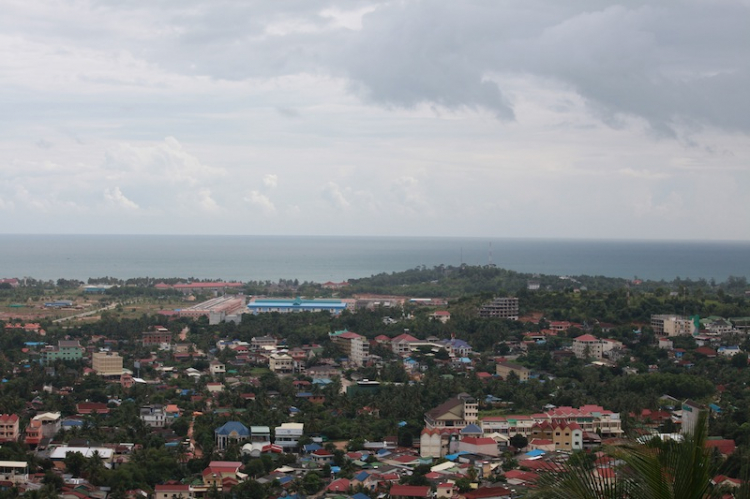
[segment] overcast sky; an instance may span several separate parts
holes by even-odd
[[[750,1],[744,0],[627,1],[618,3],[601,0],[421,0],[370,1],[264,0],[0,0],[0,233],[306,234],[679,239],[750,239]]]

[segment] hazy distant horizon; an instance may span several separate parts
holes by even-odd
[[[506,269],[532,274],[565,275],[589,275],[671,281],[676,277],[724,281],[730,276],[746,276],[742,269],[750,269],[750,242],[710,242],[568,240],[501,238],[318,236],[281,236],[95,235],[0,235],[0,277],[32,277],[45,280],[63,278],[87,279],[108,276],[123,279],[139,277],[188,277],[247,281],[258,280],[298,279],[317,282],[338,281],[406,270],[420,266],[493,264]]]
[[[0,232],[0,236],[84,236],[88,237],[144,236],[169,237],[256,237],[303,238],[388,238],[419,239],[452,239],[489,241],[496,240],[521,240],[556,241],[645,242],[702,243],[750,243],[750,239],[717,239],[643,238],[636,237],[630,238],[624,238],[612,237],[608,238],[588,237],[522,236],[502,236],[492,235],[474,236],[430,235],[370,234],[355,235],[341,234],[264,234],[230,233],[142,233],[135,232],[131,233],[117,232],[110,233],[104,232],[94,233],[36,232],[32,233],[14,232]]]

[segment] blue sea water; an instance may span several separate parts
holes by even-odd
[[[658,280],[679,278],[726,280],[730,275],[750,277],[750,242],[703,242],[461,238],[264,236],[62,235],[0,235],[0,277],[31,277],[44,280],[64,278],[85,280],[90,277],[186,277],[234,280],[277,280],[281,278],[322,282],[364,277],[383,272],[401,271],[419,266],[474,264],[484,265],[490,262],[500,267],[522,272],[561,275],[597,275]]]

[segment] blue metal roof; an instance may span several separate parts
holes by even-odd
[[[244,437],[249,437],[250,433],[249,429],[241,423],[236,421],[230,421],[225,424],[221,427],[215,430],[215,434],[220,435],[229,435],[233,432],[236,432],[239,436]]]

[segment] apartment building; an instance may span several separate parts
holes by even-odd
[[[572,348],[574,353],[577,358],[582,359],[590,358],[595,359],[602,359],[604,350],[604,341],[590,334],[585,334],[574,339]]]
[[[479,311],[479,316],[483,318],[502,318],[514,320],[518,320],[519,312],[519,303],[518,298],[512,297],[498,297],[482,306]]]
[[[369,343],[365,337],[353,332],[346,330],[329,333],[329,337],[333,343],[337,345],[342,349],[349,359],[351,363],[357,366],[363,366],[367,357],[369,356]]]
[[[2,414],[0,417],[0,443],[5,442],[14,442],[18,440],[19,434],[19,417],[15,414]]]
[[[98,374],[102,376],[121,376],[123,373],[123,359],[117,352],[96,352],[92,354],[92,368]]]
[[[696,333],[697,329],[693,319],[683,316],[665,314],[651,315],[651,326],[657,336],[668,336],[691,335]]]

